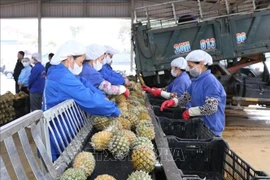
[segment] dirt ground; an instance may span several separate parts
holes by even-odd
[[[269,174],[270,174],[270,128],[240,128],[232,127],[228,126],[225,130],[223,134],[224,139],[227,141],[231,149],[234,151],[243,159],[254,168],[257,170],[263,171]]]

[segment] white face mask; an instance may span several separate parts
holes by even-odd
[[[100,71],[101,70],[103,65],[101,65],[103,64],[98,61],[97,61],[93,63],[93,67],[96,71]]]
[[[31,57],[30,62],[32,64],[34,64],[34,61]]]
[[[30,65],[30,62],[22,62],[23,66],[25,67]]]
[[[177,75],[173,70],[172,68],[171,70],[171,74],[173,77],[177,77]]]
[[[80,67],[77,63],[74,62],[74,67],[73,70],[70,66],[68,69],[75,75],[78,75],[82,72],[83,66]]]
[[[112,59],[108,56],[106,56],[103,61],[103,64],[110,64],[112,61]]]

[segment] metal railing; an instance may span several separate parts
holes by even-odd
[[[169,2],[151,5],[140,7],[138,7],[133,10],[134,16],[134,23],[140,22],[144,25],[148,25],[151,29],[169,27],[174,26],[180,24],[184,24],[194,22],[200,22],[207,21],[213,19],[235,15],[246,14],[267,9],[270,9],[270,1],[266,0],[204,0],[178,0]]]
[[[73,100],[67,100],[44,112],[38,110],[24,116],[5,125],[0,128],[0,140],[5,146],[7,154],[8,155],[2,154],[2,146],[1,149],[0,162],[1,172],[1,179],[9,180],[10,179],[14,179],[14,173],[17,179],[39,179],[43,180],[58,179],[60,178],[64,171],[71,163],[74,158],[82,149],[86,140],[88,140],[92,129],[92,125],[91,116],[87,115],[81,109]],[[52,161],[51,146],[51,140],[52,138],[60,153],[59,157],[54,162]],[[22,161],[23,157],[26,157],[29,166],[25,167],[26,162]],[[20,143],[18,143],[14,137],[18,135]],[[23,152],[19,150],[19,146],[23,148]],[[27,129],[30,129],[30,136],[27,132]],[[34,144],[29,142],[33,139]]]
[[[91,117],[85,114],[77,104],[72,100],[67,100],[63,102],[44,112],[44,121],[43,128],[45,136],[45,144],[47,152],[51,152],[51,147],[50,136],[54,141],[55,145],[60,153],[60,156],[53,162],[54,166],[57,170],[57,174],[56,178],[59,178],[64,171],[70,164],[75,157],[82,149],[86,140],[87,140],[90,134],[92,127],[92,121],[89,120]],[[51,153],[49,153],[51,161],[52,159]]]
[[[49,156],[46,151],[44,144],[42,142],[44,138],[41,132],[41,123],[43,116],[43,111],[37,110],[3,126],[0,129],[1,136],[0,137],[1,145],[3,142],[8,156],[4,157],[2,153],[3,147],[1,147],[0,163],[1,171],[1,179],[6,180],[17,178],[18,179],[31,179],[28,174],[33,174],[34,178],[44,180],[54,179],[53,176],[56,175],[51,161],[49,161]],[[26,158],[32,172],[27,171],[25,166],[26,162],[22,161],[22,153],[20,153],[20,146],[22,147],[24,155]],[[30,129],[31,133],[31,138],[33,138],[36,149],[32,149],[31,145],[29,141],[29,137],[27,134],[27,129]],[[37,161],[37,148],[40,153],[42,158],[42,162]],[[16,141],[15,136],[18,136],[21,146]],[[7,165],[9,161],[12,165]]]

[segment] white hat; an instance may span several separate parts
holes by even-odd
[[[49,64],[56,65],[60,64],[63,60],[67,59],[68,56],[77,56],[85,54],[85,49],[84,45],[79,42],[78,42],[74,40],[70,40],[61,45],[60,47],[55,54]]]
[[[40,54],[38,53],[34,53],[32,54],[32,58],[33,58],[40,62],[42,61],[41,58]]]
[[[86,47],[86,60],[95,60],[101,56],[105,53],[106,53],[106,48],[103,46],[97,44],[93,44]]]
[[[20,61],[24,62],[22,61],[26,61],[30,62],[30,59],[27,57],[24,58]]]
[[[117,53],[118,53],[118,51],[110,46],[105,46],[106,50],[107,48],[106,53],[109,53],[113,55]]]
[[[181,69],[186,70],[187,66],[187,62],[183,57],[179,57],[175,59],[171,62],[171,66],[180,68]]]
[[[212,55],[210,55],[206,52],[202,50],[194,50],[190,52],[186,57],[186,59],[187,61],[196,62],[204,61],[204,65],[211,65],[213,64],[213,60],[211,56]]]

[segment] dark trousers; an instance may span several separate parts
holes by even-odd
[[[20,89],[19,91],[19,86],[17,81],[15,81],[15,92],[18,93],[19,93]]]
[[[29,92],[27,87],[22,87],[21,90],[22,91],[29,95]]]
[[[42,104],[42,94],[36,93],[30,93],[30,110],[31,112],[35,110],[41,110]]]

